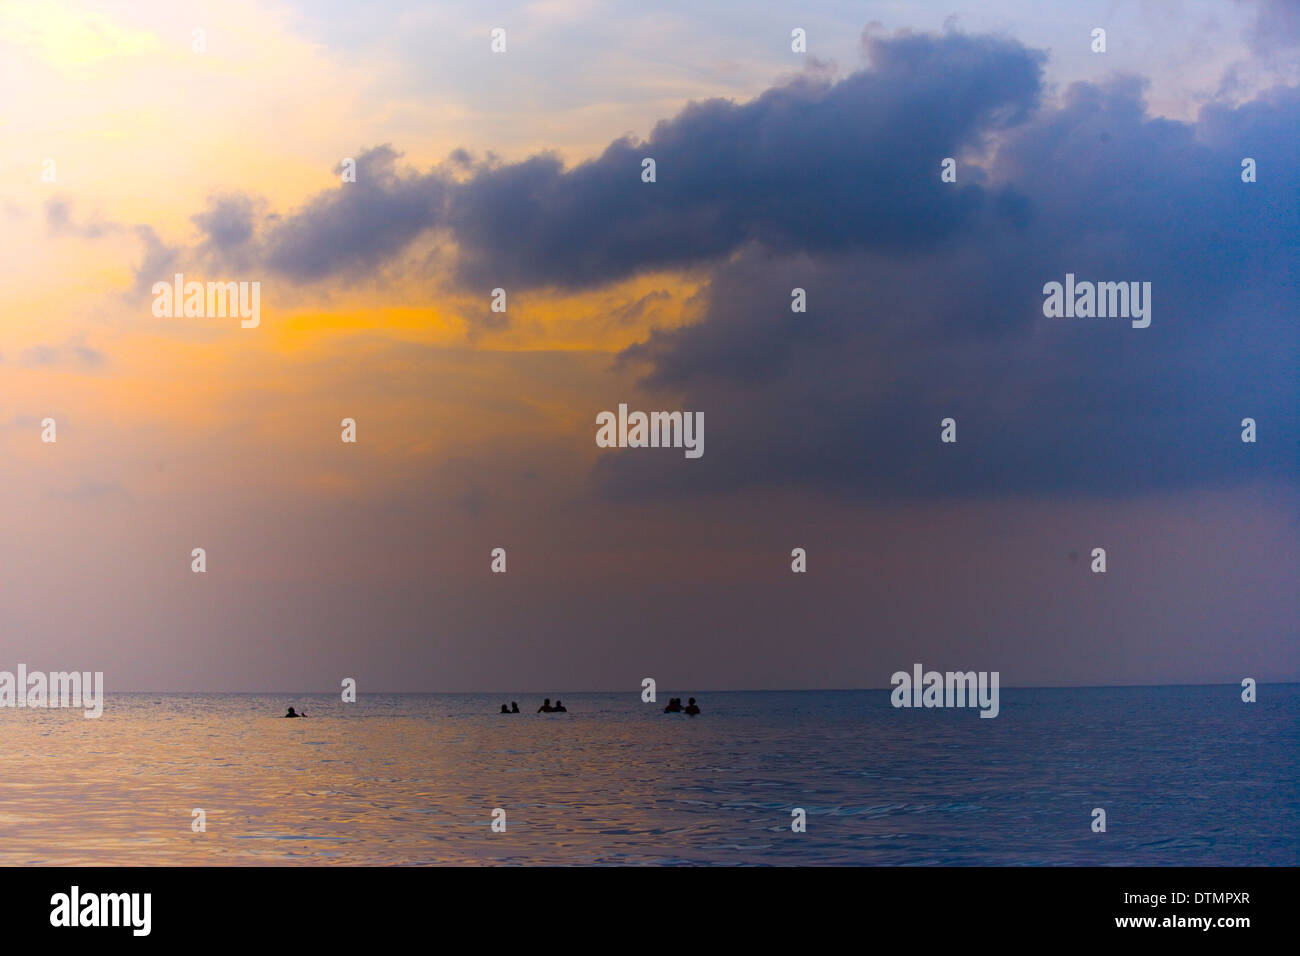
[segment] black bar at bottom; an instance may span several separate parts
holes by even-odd
[[[1295,872],[1286,868],[753,868],[117,868],[0,869],[0,907],[8,939],[36,937],[80,943],[117,940],[127,945],[232,941],[286,946],[291,953],[312,942],[432,940],[462,947],[481,946],[491,956],[502,946],[551,949],[588,941],[635,940],[659,948],[670,934],[673,948],[691,949],[703,939],[766,943],[802,936],[809,942],[843,931],[856,940],[909,937],[934,942],[1044,941],[1094,937],[1185,940],[1192,935],[1229,944],[1256,930],[1281,932]]]

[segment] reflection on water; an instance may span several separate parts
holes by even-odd
[[[893,710],[886,691],[722,693],[661,691],[659,705],[641,704],[638,688],[621,695],[561,693],[568,715],[534,714],[541,699],[519,695],[366,695],[350,706],[333,697],[250,695],[108,695],[103,718],[86,721],[78,711],[0,710],[0,864],[444,864],[448,863],[999,864],[1297,864],[1300,860],[1300,792],[1296,759],[1300,720],[1300,685],[1262,685],[1259,704],[1242,704],[1234,687],[1003,691],[1000,717],[980,720],[976,711]],[[704,717],[664,715],[663,703],[680,692],[699,696]],[[1091,809],[1105,807],[1109,833],[1091,833]],[[495,806],[507,810],[508,832],[492,833],[489,824]],[[790,832],[793,807],[807,810],[807,833]],[[193,808],[206,810],[207,833],[190,832]],[[306,721],[279,718],[289,703],[309,713]],[[499,704],[518,699],[524,714],[500,716]]]

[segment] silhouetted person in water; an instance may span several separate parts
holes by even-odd
[[[517,702],[511,701],[511,713],[516,713],[514,714],[520,713],[519,707]]]
[[[701,710],[697,704],[694,697],[691,697],[683,712],[688,715],[696,716],[700,714]]]
[[[506,704],[502,704],[500,712],[502,714],[509,714],[510,711]]]
[[[291,718],[306,717],[305,713],[300,714],[295,712],[294,707],[290,706],[287,712],[284,716],[284,718]]]
[[[553,712],[567,713],[567,709],[563,706],[561,701],[557,699],[552,711]]]
[[[540,713],[550,713],[554,711],[550,703],[550,699],[546,698],[543,704],[538,711]]]
[[[682,712],[682,705],[679,697],[672,697],[664,709],[664,713],[678,713]]]

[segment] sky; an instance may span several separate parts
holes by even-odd
[[[12,1],[0,6],[0,488],[0,669],[103,670],[109,691],[327,691],[354,677],[360,691],[534,691],[713,689],[885,687],[898,669],[999,670],[1004,686],[1300,681],[1297,237],[1300,172],[1300,6],[1268,0],[1119,3],[735,3],[80,3]],[[619,408],[703,413],[705,451],[597,447],[596,415]],[[1044,285],[1070,274],[1080,281],[1151,282],[1151,322],[1044,315]],[[186,279],[259,283],[260,319],[155,316],[153,283]],[[506,549],[506,573],[492,573],[492,549]]]

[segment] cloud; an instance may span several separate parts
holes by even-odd
[[[119,231],[122,227],[117,223],[97,221],[81,224],[76,223],[72,217],[72,210],[70,201],[58,198],[51,198],[44,203],[44,210],[47,226],[52,234],[62,236],[71,235],[95,239]]]
[[[1238,107],[1213,104],[1192,124],[1153,119],[1145,113],[1141,81],[1123,78],[1069,89],[1060,108],[1041,112],[1005,132],[988,170],[990,183],[1015,183],[1020,215],[982,220],[978,235],[893,257],[872,249],[837,256],[792,254],[755,243],[713,273],[708,311],[699,323],[655,335],[624,353],[623,362],[643,365],[645,382],[706,413],[708,452],[697,462],[644,454],[605,455],[592,476],[597,491],[611,498],[811,482],[850,496],[996,496],[1021,493],[1117,496],[1198,485],[1300,480],[1296,386],[1300,339],[1296,325],[1295,246],[1300,90],[1282,87]],[[1153,287],[1152,325],[1139,331],[1120,319],[1050,319],[1042,316],[1042,285],[1069,272],[1090,280],[1149,281]],[[1241,419],[1253,417],[1270,436],[1251,446],[1240,441]],[[790,288],[808,289],[808,314],[790,313]],[[1267,174],[1243,184],[1240,161],[1249,154]],[[958,444],[940,443],[940,419],[957,419]]]
[[[322,193],[291,214],[253,221],[255,204],[226,198],[197,218],[209,251],[247,255],[302,283],[364,274],[385,265],[428,231],[446,232],[458,282],[469,288],[593,288],[650,270],[691,269],[707,279],[708,305],[698,323],[654,333],[619,358],[643,372],[643,384],[706,414],[709,450],[700,461],[635,453],[603,456],[592,478],[598,493],[613,496],[812,482],[849,495],[1132,494],[1154,489],[1297,476],[1295,244],[1300,91],[1281,86],[1240,105],[1212,102],[1193,123],[1150,117],[1140,77],[1075,84],[1051,107],[1042,103],[1042,55],[1008,38],[949,33],[863,36],[871,67],[834,82],[821,72],[797,77],[744,104],[715,99],[691,104],[641,140],[617,139],[597,158],[569,169],[546,152],[512,164],[459,152],[427,173],[403,168],[389,145],[358,157],[358,181]],[[1041,288],[1068,273],[1090,280],[1153,283],[1152,327],[1137,331],[1121,319],[1046,319]],[[1255,417],[1267,439],[1245,446],[1237,437],[1242,417]],[[939,420],[958,419],[958,444],[939,443]],[[1239,163],[1247,155],[1259,163],[1259,182],[1242,183]],[[957,183],[940,182],[940,161],[959,158]],[[808,290],[808,313],[789,311],[794,286]],[[641,182],[641,159],[656,159],[657,183]],[[630,303],[627,316],[654,304]]]
[[[442,206],[448,183],[439,171],[421,175],[400,170],[396,162],[401,155],[385,144],[356,156],[357,181],[320,195],[305,207],[271,225],[265,240],[266,265],[297,280],[314,280],[333,274],[357,275],[368,271],[404,249],[417,236],[433,225]]]
[[[566,171],[557,157],[542,155],[517,164],[481,169],[454,193],[447,219],[462,254],[460,273],[465,282],[572,287],[610,282],[646,270],[713,264],[751,241],[773,249],[825,252],[864,248],[895,252],[935,246],[989,215],[996,216],[1014,207],[973,182],[946,193],[918,170],[937,170],[939,160],[979,146],[985,136],[1033,112],[1040,94],[1042,56],[1006,39],[949,34],[941,38],[906,36],[869,43],[873,67],[837,82],[801,76],[742,105],[720,99],[691,104],[674,119],[659,123],[645,143],[626,138],[612,143],[599,158]],[[655,159],[657,182],[641,183],[642,159]]]
[[[253,236],[259,214],[263,203],[240,194],[214,197],[210,200],[208,209],[191,218],[205,236],[205,244],[217,253],[227,253],[245,246]]]
[[[1267,52],[1282,50],[1300,44],[1300,5],[1293,0],[1251,0],[1257,8],[1256,19],[1250,34],[1251,45],[1258,51]]]
[[[144,255],[136,272],[131,295],[142,294],[154,282],[164,278],[181,253],[181,248],[167,244],[160,239],[152,226],[145,224],[128,225],[119,222],[96,219],[88,223],[77,223],[73,217],[72,204],[65,199],[51,198],[43,206],[48,229],[56,236],[75,236],[88,239],[100,239],[128,232],[133,233],[144,245]]]
[[[722,98],[691,104],[676,117],[659,123],[644,143],[627,137],[611,143],[600,157],[567,170],[557,155],[544,153],[517,163],[502,163],[490,156],[476,163],[463,149],[426,174],[398,168],[399,154],[386,144],[357,157],[357,181],[319,194],[294,213],[265,221],[259,256],[266,266],[302,282],[363,273],[391,259],[423,233],[440,228],[452,236],[460,255],[456,275],[466,287],[591,287],[657,269],[708,266],[753,240],[778,249],[836,250],[854,248],[901,250],[931,246],[988,217],[1015,215],[1015,195],[990,192],[974,181],[944,192],[916,170],[936,168],[940,158],[980,147],[985,137],[1034,111],[1040,95],[1043,56],[1007,39],[949,34],[939,39],[907,35],[867,42],[873,66],[837,82],[815,73],[796,78],[743,105]],[[253,242],[252,200],[226,196],[194,220],[205,233],[205,247],[229,254]],[[657,182],[640,181],[644,156],[657,161]]]
[[[104,364],[106,358],[102,352],[84,344],[84,337],[76,337],[56,346],[42,344],[31,347],[21,352],[20,364],[30,367],[72,366],[87,369],[98,368]]]
[[[136,225],[133,230],[144,246],[144,254],[140,264],[137,268],[132,290],[132,294],[142,294],[158,281],[169,280],[172,267],[178,259],[181,250],[162,241],[149,225]]]

